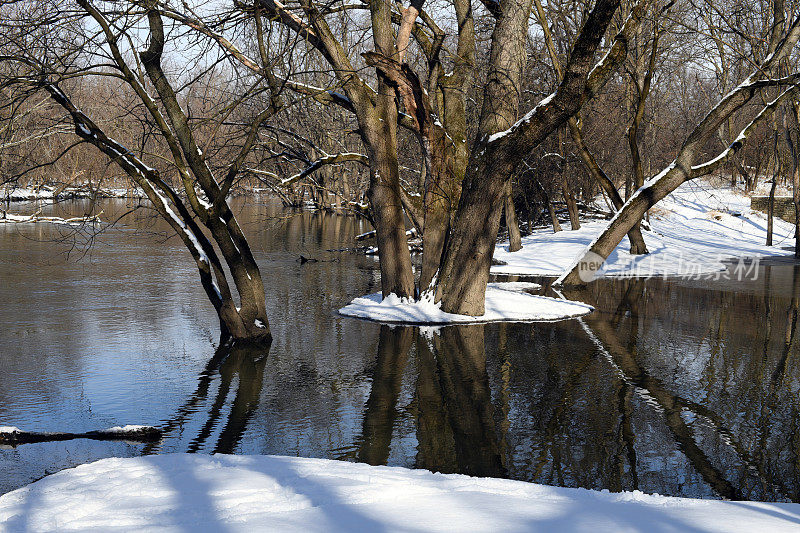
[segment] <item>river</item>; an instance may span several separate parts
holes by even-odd
[[[0,423],[34,431],[85,431],[126,424],[159,425],[166,433],[158,444],[77,440],[0,448],[0,495],[61,469],[106,457],[179,452],[295,455],[411,467],[613,491],[632,490],[689,497],[800,501],[800,351],[796,321],[800,286],[800,267],[790,262],[763,263],[743,280],[601,280],[571,297],[595,305],[598,311],[584,318],[550,323],[492,324],[442,328],[392,327],[339,316],[336,311],[355,297],[380,290],[377,259],[336,249],[352,246],[354,236],[370,228],[354,217],[283,210],[277,202],[267,199],[235,202],[236,211],[261,267],[274,341],[268,350],[218,350],[218,325],[200,286],[194,263],[180,241],[148,209],[135,209],[137,201],[103,200],[96,206],[111,223],[98,232],[43,224],[0,224]],[[69,201],[44,209],[57,215],[80,214],[89,207],[88,201]],[[301,264],[300,255],[318,260]],[[15,203],[17,211],[34,208]]]

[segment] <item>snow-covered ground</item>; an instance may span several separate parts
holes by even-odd
[[[541,288],[535,283],[512,282],[508,283],[489,283],[486,291],[485,312],[483,316],[470,316],[447,313],[441,310],[441,303],[434,303],[430,297],[424,297],[417,301],[402,299],[393,294],[383,300],[381,292],[354,299],[351,303],[339,310],[339,314],[387,323],[430,324],[451,324],[482,323],[500,321],[551,321],[585,315],[593,310],[592,306],[582,303],[529,294],[526,290]]]
[[[685,183],[651,210],[650,222],[651,230],[643,232],[650,254],[635,257],[628,253],[629,243],[627,236],[607,260],[601,275],[677,276],[724,271],[723,261],[744,257],[788,256],[793,254],[793,225],[774,217],[774,247],[765,247],[767,215],[750,209],[750,198],[728,187],[712,187],[707,181],[697,180]],[[539,230],[522,239],[523,249],[513,253],[508,252],[508,243],[497,246],[494,258],[507,264],[493,266],[491,272],[500,274],[543,275],[556,276],[562,273],[605,227],[607,221],[591,221],[583,224],[580,230],[555,233],[550,229]]]
[[[638,492],[614,493],[552,487],[518,481],[439,474],[423,471],[326,460],[289,457],[169,454],[132,458],[110,458],[66,470],[0,497],[0,530],[6,533],[28,531],[243,531],[322,531],[327,532],[450,531],[645,532],[713,532],[798,531],[800,527],[800,504],[786,504],[686,499],[643,494]]]

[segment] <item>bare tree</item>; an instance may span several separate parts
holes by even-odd
[[[281,107],[278,93],[274,92],[266,108],[256,114],[247,127],[246,138],[217,179],[204,154],[198,137],[202,130],[193,124],[176,88],[176,81],[166,74],[163,66],[165,46],[171,37],[154,2],[131,3],[103,2],[96,4],[86,0],[80,0],[66,12],[51,7],[27,10],[29,3],[21,4],[19,19],[5,24],[2,46],[4,63],[14,66],[2,79],[5,86],[25,86],[31,91],[44,91],[68,115],[77,137],[96,147],[121,169],[144,191],[154,210],[166,220],[185,244],[195,261],[203,288],[219,317],[223,338],[238,341],[268,341],[271,337],[267,318],[263,282],[249,245],[227,201],[230,190],[255,142],[259,125],[276,113]],[[164,172],[146,163],[145,156],[111,137],[102,127],[79,108],[63,88],[74,80],[88,76],[111,77],[121,80],[148,113],[151,124],[170,157],[166,172],[176,176],[180,189],[171,185]],[[145,32],[149,45],[144,49],[136,50],[137,32]],[[34,28],[41,37],[62,34],[62,39],[35,39]]]

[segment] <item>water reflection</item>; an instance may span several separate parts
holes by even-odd
[[[356,296],[380,289],[375,260],[330,250],[346,247],[365,226],[353,218],[286,212],[270,204],[243,204],[237,209],[268,284],[267,300],[275,339],[267,354],[216,348],[213,309],[207,308],[180,243],[131,232],[132,227],[162,235],[158,220],[141,217],[106,231],[86,262],[56,260],[50,242],[36,242],[48,229],[0,228],[0,296],[6,308],[0,319],[0,423],[37,431],[83,431],[127,423],[159,424],[167,433],[159,445],[78,441],[35,444],[0,450],[0,493],[55,470],[107,456],[173,452],[267,453],[331,458],[518,479],[565,486],[655,492],[681,496],[800,500],[800,365],[797,335],[800,265],[778,264],[763,266],[756,281],[603,280],[570,297],[594,304],[598,312],[578,320],[539,324],[496,324],[430,329],[382,326],[338,316],[334,311]],[[109,213],[127,208],[115,204],[102,206]],[[299,255],[321,260],[300,265]]]
[[[199,376],[197,386],[186,402],[179,408],[174,416],[164,421],[160,426],[167,438],[174,437],[176,432],[183,430],[189,419],[200,411],[200,406],[207,402],[212,384],[216,386],[215,398],[208,404],[207,412],[203,413],[205,420],[195,437],[189,443],[185,450],[191,454],[207,447],[207,442],[215,430],[220,430],[215,447],[211,448],[212,453],[234,453],[260,401],[264,378],[264,370],[269,352],[269,346],[256,346],[223,344],[216,351]],[[144,454],[153,453],[159,449],[157,445],[149,445],[143,449]],[[220,422],[223,417],[223,409],[228,407],[224,425],[220,427]],[[231,395],[231,388],[235,388],[235,392]]]
[[[436,390],[435,394],[441,399],[438,403],[430,401],[419,403],[420,418],[438,419],[444,421],[442,433],[431,427],[427,435],[422,434],[427,428],[421,425],[418,429],[419,452],[417,457],[418,465],[435,471],[464,473],[479,476],[504,477],[506,473],[501,455],[487,370],[483,324],[469,326],[443,328],[439,334],[434,334],[432,340],[420,338],[418,344],[421,348],[418,354],[421,359],[435,357],[436,373],[425,376],[432,382],[422,384],[425,390]],[[443,453],[444,460],[440,465],[435,452]],[[423,412],[426,408],[433,411],[430,415]],[[433,445],[429,448],[425,447],[429,443]]]
[[[371,391],[365,407],[363,426],[357,457],[359,461],[374,465],[386,465],[389,454],[394,424],[397,414],[397,402],[401,387],[401,380],[404,373],[415,328],[407,327],[393,327],[382,325],[380,329],[380,337],[378,345],[377,360],[373,373]]]

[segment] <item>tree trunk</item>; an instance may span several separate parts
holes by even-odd
[[[440,277],[437,289],[437,298],[442,300],[442,309],[447,312],[479,316],[483,314],[486,286],[506,195],[507,182],[505,178],[513,172],[514,163],[504,158],[493,162],[490,156],[477,149],[478,154],[469,165],[458,209],[458,217],[447,246],[451,252],[446,254],[440,271]],[[479,176],[492,177],[489,179],[478,179],[471,177],[473,173]]]
[[[503,16],[499,17],[493,30],[490,57],[490,67],[484,92],[484,103],[481,111],[478,138],[473,146],[466,172],[447,252],[440,270],[440,279],[437,288],[437,299],[441,298],[443,311],[480,317],[484,312],[485,291],[509,181],[515,170],[515,164],[504,150],[499,150],[488,143],[490,135],[507,129],[513,125],[518,115],[522,68],[526,60],[525,44],[527,36],[526,30],[532,7],[532,0],[504,0],[502,5]]]
[[[774,207],[777,182],[776,176],[773,176],[773,178],[769,194],[767,221],[767,227],[766,246],[773,246],[774,217]]]
[[[562,231],[556,212],[550,200],[549,196],[544,188],[540,182],[536,180],[535,184],[540,197],[546,208],[549,214],[554,233]]]
[[[528,22],[533,1],[501,1],[502,15],[498,19],[493,32],[489,71],[485,88],[478,135],[473,148],[462,188],[462,192],[442,267],[437,293],[445,312],[478,316],[484,313],[485,293],[508,180],[515,174],[522,153],[531,150],[577,112],[590,93],[589,75],[597,48],[619,4],[619,0],[598,0],[588,17],[573,47],[563,80],[554,94],[532,110],[526,120],[517,123],[522,68],[527,58],[525,50]]]
[[[578,146],[580,155],[583,162],[592,177],[603,189],[609,197],[615,210],[621,209],[624,202],[612,180],[608,177],[599,165],[591,152],[585,144],[580,126],[576,118],[572,116],[568,123],[573,139]],[[641,232],[641,225],[637,223],[628,233],[628,235],[631,246],[630,252],[633,254],[642,254],[647,253],[647,248]]]
[[[566,165],[564,135],[564,129],[559,127],[558,132],[559,152],[561,156],[559,167],[559,172],[561,176],[561,188],[570,219],[571,228],[573,231],[580,229],[580,223],[578,207],[576,202],[565,172]]]
[[[375,229],[380,262],[382,295],[385,297],[393,293],[400,297],[414,298],[414,281],[401,201],[396,144],[396,121],[388,117],[383,121],[378,122],[375,133],[366,135],[370,154],[370,186],[368,192]],[[379,99],[387,99],[382,91]],[[389,105],[394,108],[393,96]]]
[[[518,219],[513,202],[512,184],[509,180],[505,197],[504,208],[505,220],[509,235],[509,251],[514,252],[519,251],[522,247],[521,240],[521,236]]]
[[[562,171],[562,192],[567,208],[570,220],[572,230],[576,230],[580,229],[579,211],[571,189],[566,177]]]

